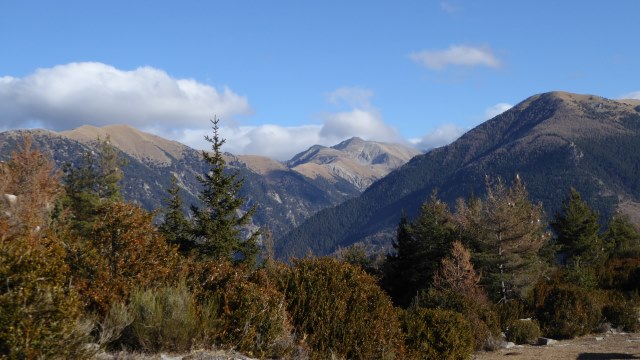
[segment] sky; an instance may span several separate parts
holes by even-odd
[[[425,150],[447,144],[474,127],[534,94],[558,90],[616,98],[640,98],[640,82],[637,16],[640,12],[640,0],[593,1],[431,0],[327,0],[127,1],[57,1],[1,0],[0,5],[0,131],[21,128],[43,128],[56,131],[69,130],[84,125],[126,124],[203,150],[209,147],[203,136],[211,133],[210,119],[217,117],[221,122],[221,135],[227,140],[222,150],[237,154],[254,154],[285,160],[315,144],[330,146],[355,135],[368,140],[403,143]]]

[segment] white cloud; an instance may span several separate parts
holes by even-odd
[[[497,104],[492,106],[486,109],[484,115],[484,119],[487,120],[499,115],[513,107],[513,105],[508,103],[499,103]]]
[[[619,99],[633,99],[640,100],[640,91],[636,91],[634,92],[628,93],[620,96]]]
[[[354,109],[350,111],[331,114],[327,116],[320,132],[321,137],[335,143],[354,136],[360,137],[366,140],[372,140],[388,142],[400,142],[401,138],[396,130],[385,123],[378,111],[374,110]]]
[[[499,68],[501,64],[500,60],[495,56],[490,48],[486,47],[473,47],[461,45],[453,45],[445,50],[425,50],[412,53],[408,56],[412,60],[423,65],[428,68],[434,70],[441,70],[451,65],[471,67],[474,66],[486,66],[492,68]]]
[[[286,127],[270,124],[253,127],[248,126],[232,127],[225,127],[221,129],[221,135],[228,140],[224,150],[236,154],[256,154],[271,157],[278,160],[286,160],[316,144],[327,146],[331,146],[351,137],[357,136],[367,140],[390,142],[404,142],[397,131],[385,123],[380,113],[370,102],[373,92],[366,88],[344,87],[331,92],[327,97],[328,102],[337,106],[346,105],[349,109],[323,115],[323,124]],[[207,145],[201,142],[201,147]],[[197,137],[190,139],[196,141]],[[188,139],[183,140],[189,144]]]
[[[251,113],[247,99],[226,88],[217,89],[190,79],[178,79],[170,77],[166,72],[150,67],[141,67],[131,71],[122,70],[102,63],[85,62],[67,64],[37,70],[32,74],[22,78],[0,77],[0,113],[7,128],[39,126],[54,130],[65,130],[88,124],[99,126],[116,123],[126,123],[139,128],[152,127],[169,131],[173,128],[208,128],[208,119],[215,115],[223,119],[230,119],[237,115]]]
[[[447,145],[458,139],[461,135],[465,133],[465,129],[453,124],[444,124],[435,129],[434,131],[418,139],[411,139],[410,142],[417,148],[424,151]]]

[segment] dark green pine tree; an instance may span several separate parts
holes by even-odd
[[[396,304],[405,307],[409,305],[414,297],[421,291],[431,286],[433,276],[438,270],[441,260],[447,255],[456,236],[456,227],[446,204],[438,200],[434,193],[430,200],[423,204],[419,215],[411,224],[403,214],[398,229],[397,238],[392,245],[396,253],[388,256],[383,267],[383,285]]]
[[[603,249],[603,244],[600,235],[599,215],[593,210],[589,206],[582,198],[577,189],[571,188],[570,194],[563,200],[562,211],[557,213],[550,225],[556,234],[556,242],[559,247],[560,258],[563,264],[569,264],[578,259],[584,265],[593,267],[599,265],[604,259],[605,255]]]
[[[183,210],[183,201],[180,195],[180,187],[178,186],[177,177],[173,175],[171,185],[167,190],[169,197],[165,199],[166,205],[164,220],[159,227],[160,232],[164,235],[168,243],[178,246],[179,252],[186,255],[193,249],[195,244],[192,237],[192,224],[185,218]]]
[[[242,229],[249,224],[256,209],[254,206],[242,214],[241,208],[246,199],[238,195],[244,181],[238,178],[238,172],[230,174],[225,173],[226,164],[221,148],[226,141],[219,136],[219,120],[215,118],[212,122],[213,136],[205,136],[205,139],[212,145],[212,153],[203,151],[202,155],[211,170],[203,176],[197,176],[203,188],[199,195],[202,204],[202,208],[192,205],[191,209],[194,217],[194,226],[193,233],[196,243],[196,252],[201,258],[219,260],[223,259],[253,263],[259,250],[257,243],[259,232],[251,232],[248,237],[243,236]]]
[[[631,221],[628,216],[621,214],[617,214],[611,218],[608,224],[608,228],[604,236],[605,243],[609,253],[609,257],[614,258],[629,258],[640,257],[640,233],[635,225]]]

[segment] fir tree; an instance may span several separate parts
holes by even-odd
[[[180,193],[180,187],[178,186],[177,177],[172,177],[171,185],[167,190],[169,197],[165,200],[167,207],[165,211],[164,221],[159,227],[159,229],[166,239],[168,243],[178,246],[179,251],[183,254],[187,254],[195,246],[191,235],[192,229],[191,224],[185,217],[183,211],[183,202]]]
[[[600,233],[599,216],[586,202],[582,200],[581,196],[577,190],[571,188],[570,194],[563,200],[562,211],[557,213],[550,225],[556,234],[556,241],[559,246],[559,251],[561,255],[563,263],[569,264],[578,258],[584,265],[595,265],[603,260],[604,256],[602,242],[599,233]]]
[[[628,216],[621,214],[617,214],[609,220],[607,232],[603,235],[609,252],[609,256],[613,258],[627,258],[640,257],[640,233],[635,225],[631,221]]]
[[[257,244],[258,232],[251,233],[247,238],[243,239],[242,228],[249,224],[256,209],[255,205],[242,214],[241,208],[246,199],[238,195],[244,181],[238,178],[238,172],[230,174],[225,173],[226,164],[221,148],[226,141],[219,136],[219,120],[215,118],[212,122],[213,136],[205,136],[205,139],[212,145],[212,153],[203,150],[202,155],[211,170],[203,176],[197,176],[203,188],[199,196],[203,207],[191,206],[194,217],[194,234],[199,256],[205,259],[214,259],[241,260],[248,263],[253,263],[259,250]]]
[[[388,255],[384,265],[383,285],[397,305],[408,306],[413,298],[421,290],[427,289],[431,284],[432,279],[439,266],[441,259],[445,257],[451,245],[455,238],[456,228],[446,204],[438,200],[434,193],[429,201],[423,204],[419,215],[411,224],[405,216],[403,216],[398,227],[397,238],[392,244],[396,254]]]

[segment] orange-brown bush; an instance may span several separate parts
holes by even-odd
[[[600,281],[605,288],[614,289],[621,291],[640,291],[640,258],[615,258],[610,260],[609,260],[602,270],[600,276],[601,280]]]
[[[112,302],[125,301],[135,288],[146,288],[171,283],[175,278],[179,257],[176,250],[167,244],[164,238],[152,224],[152,215],[136,205],[122,202],[105,202],[99,209],[99,215],[93,226],[92,239],[86,239],[79,237],[67,227],[64,231],[71,244],[68,255],[70,263],[74,265],[74,273],[79,288],[90,308],[104,314]]]
[[[433,278],[433,286],[437,289],[443,291],[451,291],[466,297],[475,299],[475,301],[486,305],[489,303],[487,295],[479,285],[480,277],[476,272],[471,261],[471,254],[463,245],[460,241],[454,241],[450,254],[441,261],[441,265]]]
[[[541,307],[537,308],[537,316],[545,335],[556,338],[566,339],[587,334],[592,331],[601,319],[601,311],[588,292],[581,288],[570,285],[560,285],[552,288],[547,294]]]
[[[41,153],[31,149],[30,139],[26,139],[22,149],[14,154],[9,162],[0,164],[0,195],[7,193],[16,196],[12,205],[0,201],[0,296],[0,358],[32,359],[52,357],[69,358],[83,358],[91,355],[83,345],[87,341],[91,324],[82,320],[81,304],[74,289],[69,283],[69,269],[65,262],[64,245],[57,233],[49,227],[52,205],[60,191],[57,174],[53,170],[53,163]]]
[[[183,274],[199,305],[201,314],[206,313],[206,319],[202,326],[205,331],[205,341],[215,342],[219,345],[231,347],[261,357],[282,357],[288,355],[294,348],[292,329],[286,309],[286,300],[274,282],[270,280],[265,269],[255,270],[243,265],[235,265],[231,262],[217,261],[196,261],[190,259],[185,262]]]
[[[402,340],[398,317],[388,297],[378,286],[375,279],[358,267],[329,258],[309,258],[296,261],[288,274],[284,290],[295,328],[300,340],[306,342],[312,351],[311,358],[324,359],[333,357],[356,359],[381,359],[397,357],[400,353]]]

